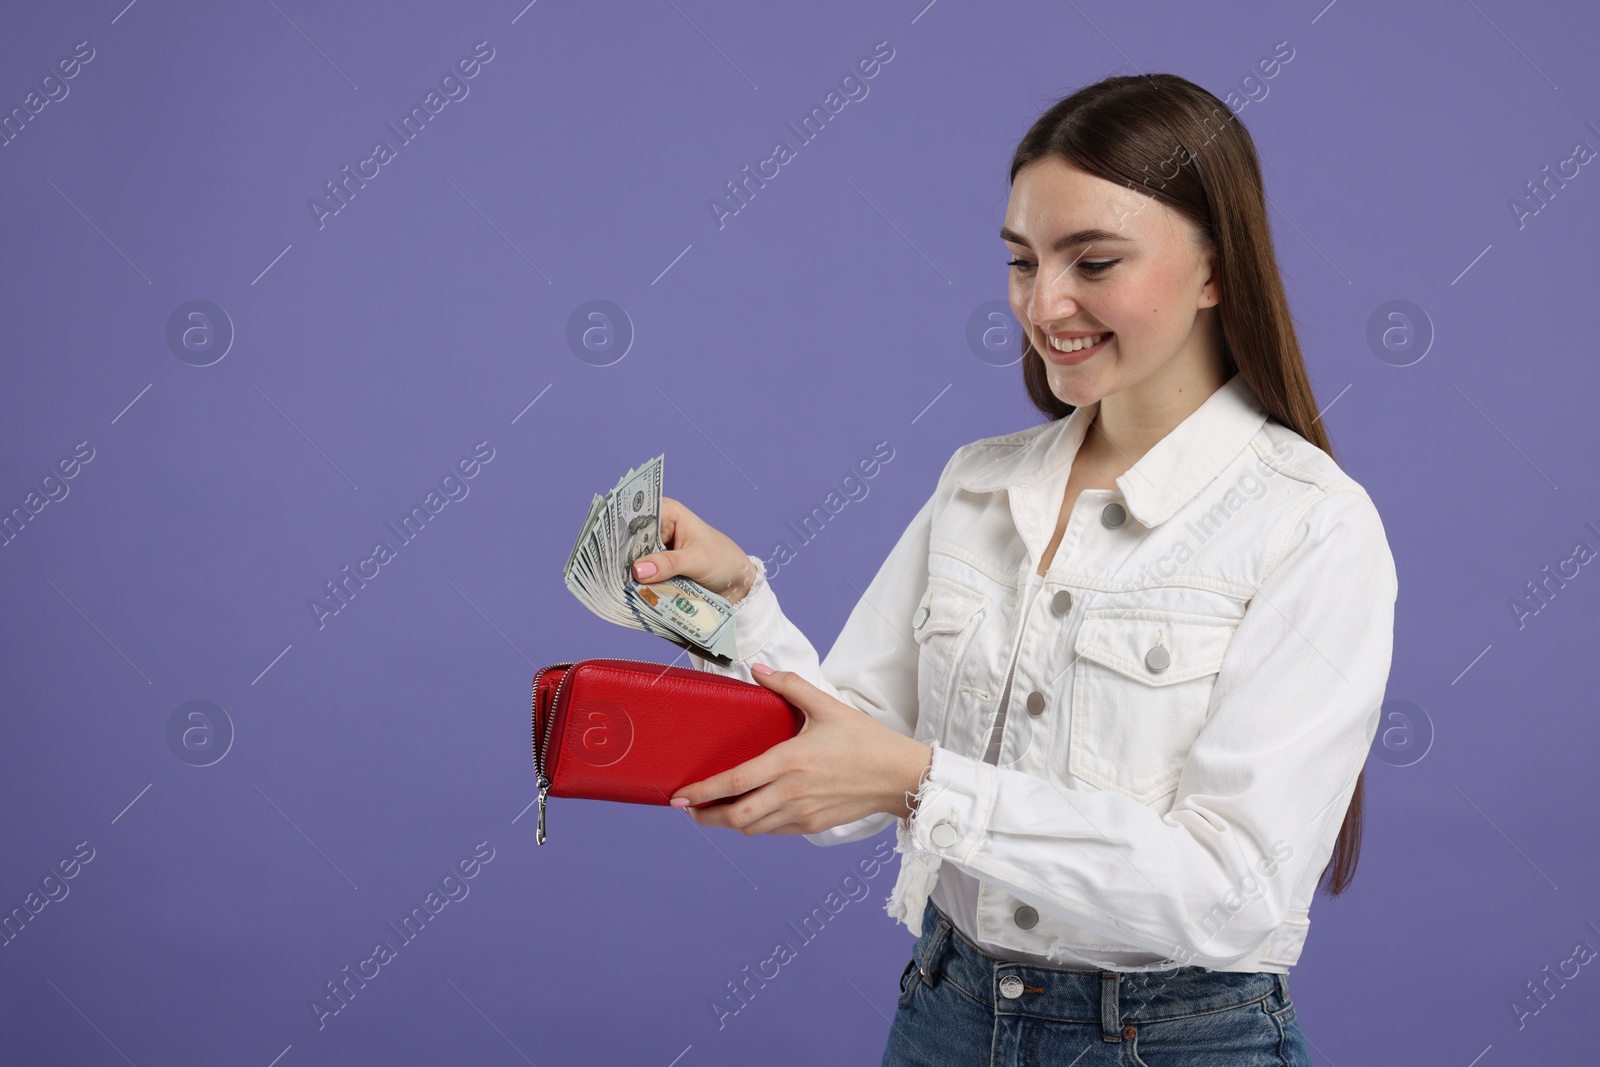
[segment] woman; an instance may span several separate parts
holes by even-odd
[[[1309,1064],[1286,979],[1307,934],[1310,900],[1325,874],[1333,894],[1350,884],[1361,831],[1361,768],[1376,729],[1390,663],[1397,578],[1380,517],[1364,489],[1337,467],[1315,406],[1274,258],[1256,153],[1248,133],[1213,95],[1176,75],[1109,78],[1059,101],[1033,125],[1015,152],[1003,238],[1011,254],[1010,306],[1024,329],[1022,372],[1029,396],[1050,422],[961,447],[853,610],[825,662],[780,610],[761,563],[676,501],[663,501],[664,550],[637,561],[641,581],[686,574],[735,601],[739,661],[720,671],[776,690],[807,713],[800,735],[753,760],[677,791],[697,823],[844,844],[895,824],[902,865],[887,910],[919,936],[904,972],[884,1064]]]

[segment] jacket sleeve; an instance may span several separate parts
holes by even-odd
[[[819,689],[870,715],[897,732],[913,737],[918,714],[918,648],[911,636],[913,614],[927,587],[929,542],[937,490],[916,513],[853,608],[827,656],[819,664],[818,653],[803,633],[785,616],[766,577],[764,562],[752,555],[761,573],[750,592],[739,602],[735,620],[738,656],[729,668],[690,654],[693,667],[754,682],[750,667],[752,661],[799,674]],[[804,837],[818,845],[844,844],[870,837],[897,820],[891,813],[881,812]]]
[[[1114,790],[1068,788],[1016,769],[999,767],[934,746],[933,762],[908,825],[914,844],[1038,907],[1114,940],[1193,965],[1223,967],[1250,954],[1294,911],[1296,887],[1325,867],[1376,730],[1391,661],[1397,576],[1378,512],[1364,490],[1335,490],[1286,520],[1287,544],[1246,607],[1220,667],[1207,720],[1187,755],[1171,808],[1165,813]]]

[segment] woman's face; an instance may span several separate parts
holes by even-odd
[[[1080,407],[1147,381],[1163,393],[1211,373],[1210,364],[1220,350],[1214,319],[1218,293],[1209,255],[1190,220],[1146,195],[1088,174],[1058,157],[1044,157],[1024,166],[1013,183],[1002,234],[1015,261],[1010,269],[1009,295],[1012,312],[1031,336],[1033,347],[1044,359],[1051,391],[1062,401]],[[1086,336],[1097,344],[1070,354],[1050,344],[1051,337],[1065,341]]]

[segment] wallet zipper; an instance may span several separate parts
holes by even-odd
[[[545,755],[549,750],[549,744],[560,696],[571,674],[571,670],[579,661],[551,665],[540,669],[533,679],[532,700],[532,713],[534,732],[533,758],[536,770],[538,812],[536,823],[536,844],[543,845],[546,838],[545,822],[546,802],[551,782],[546,773]],[[537,700],[540,680],[545,672],[558,666],[567,668],[557,686],[551,702],[551,712],[546,721],[542,739],[537,732]],[[618,657],[602,657],[622,662],[639,663],[659,668],[667,665],[658,662]]]
[[[533,678],[532,697],[532,715],[533,759],[536,771],[538,809],[536,827],[536,843],[542,845],[545,840],[545,817],[546,803],[550,782],[545,770],[544,756],[554,719],[555,697],[551,700],[551,713],[547,718],[542,739],[538,730],[537,703],[540,681],[544,673],[556,667],[564,667],[570,670],[576,663],[569,662],[565,664],[553,664],[540,669]],[[566,679],[564,674],[558,685],[557,696]]]

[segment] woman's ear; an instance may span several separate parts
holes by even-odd
[[[1200,265],[1197,269],[1203,272],[1204,276],[1196,306],[1198,310],[1217,306],[1220,302],[1220,279],[1216,269],[1216,255],[1214,247],[1208,247],[1201,252]]]

